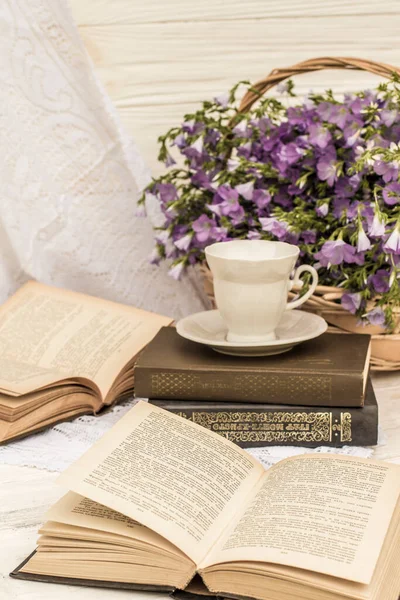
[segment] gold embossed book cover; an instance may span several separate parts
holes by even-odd
[[[369,368],[370,336],[357,334],[325,334],[301,345],[282,355],[265,357],[234,357],[220,354],[209,348],[182,338],[173,328],[163,327],[157,335],[140,356],[135,366],[135,393],[137,397],[178,400],[222,401],[317,406],[329,406],[358,407],[363,405]]]

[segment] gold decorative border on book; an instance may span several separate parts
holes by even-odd
[[[341,419],[332,419],[332,412],[253,412],[249,411],[225,412],[221,411],[213,412],[194,411],[190,416],[183,412],[178,414],[222,435],[232,441],[244,443],[248,442],[287,443],[291,442],[302,443],[320,443],[336,441],[344,442],[352,440],[351,420],[351,413],[341,413]]]

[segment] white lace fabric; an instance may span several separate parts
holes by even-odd
[[[75,461],[99,439],[128,411],[133,407],[137,400],[131,399],[113,408],[110,412],[98,417],[87,416],[81,417],[72,422],[61,423],[46,431],[9,444],[0,448],[0,463],[22,466],[34,467],[50,471],[61,472]],[[342,448],[320,447],[313,449],[298,447],[274,447],[251,448],[247,450],[267,468],[284,458],[295,455],[316,452],[325,452],[364,457],[370,457],[374,451],[369,448],[353,447],[347,446]]]
[[[0,143],[0,302],[4,301],[18,286],[29,278],[159,312],[177,318],[203,308],[203,304],[189,279],[177,282],[167,275],[167,266],[156,267],[149,264],[149,256],[153,247],[153,235],[151,222],[136,215],[136,203],[142,189],[149,181],[149,172],[134,142],[122,127],[116,110],[98,80],[65,0],[3,0],[0,4]],[[156,210],[153,205],[150,209],[152,219]]]

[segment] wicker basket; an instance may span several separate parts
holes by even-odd
[[[400,370],[400,306],[398,312],[397,324],[393,333],[385,334],[382,328],[371,326],[358,326],[356,317],[345,310],[338,301],[345,291],[339,288],[323,286],[318,286],[311,298],[302,305],[302,309],[322,316],[329,324],[328,331],[343,334],[354,332],[372,335],[372,346],[371,369],[378,371],[393,371]],[[323,57],[302,62],[288,68],[275,69],[265,78],[253,85],[251,90],[247,91],[240,104],[239,111],[247,112],[260,97],[260,96],[279,83],[293,76],[326,69],[362,70],[387,78],[391,77],[394,72],[400,75],[400,68],[381,63],[355,58],[343,57],[339,58]],[[198,266],[203,280],[204,288],[210,302],[210,306],[215,307],[212,275],[207,265],[204,263]],[[295,293],[289,294],[292,298]]]

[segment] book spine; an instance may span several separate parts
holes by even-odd
[[[337,373],[330,374],[304,371],[239,371],[225,371],[165,370],[142,367],[138,365],[134,373],[136,397],[178,400],[191,400],[259,403],[311,406],[360,407],[364,404],[363,381],[363,374]]]
[[[287,407],[260,407],[256,405],[249,409],[243,406],[225,408],[224,406],[212,407],[190,406],[191,403],[150,400],[151,403],[202,426],[221,435],[242,447],[273,446],[303,446],[312,448],[319,446],[341,447],[345,445],[368,446],[377,444],[378,428],[378,409],[377,404],[363,408],[338,409],[322,407],[311,409],[304,407],[298,410]]]

